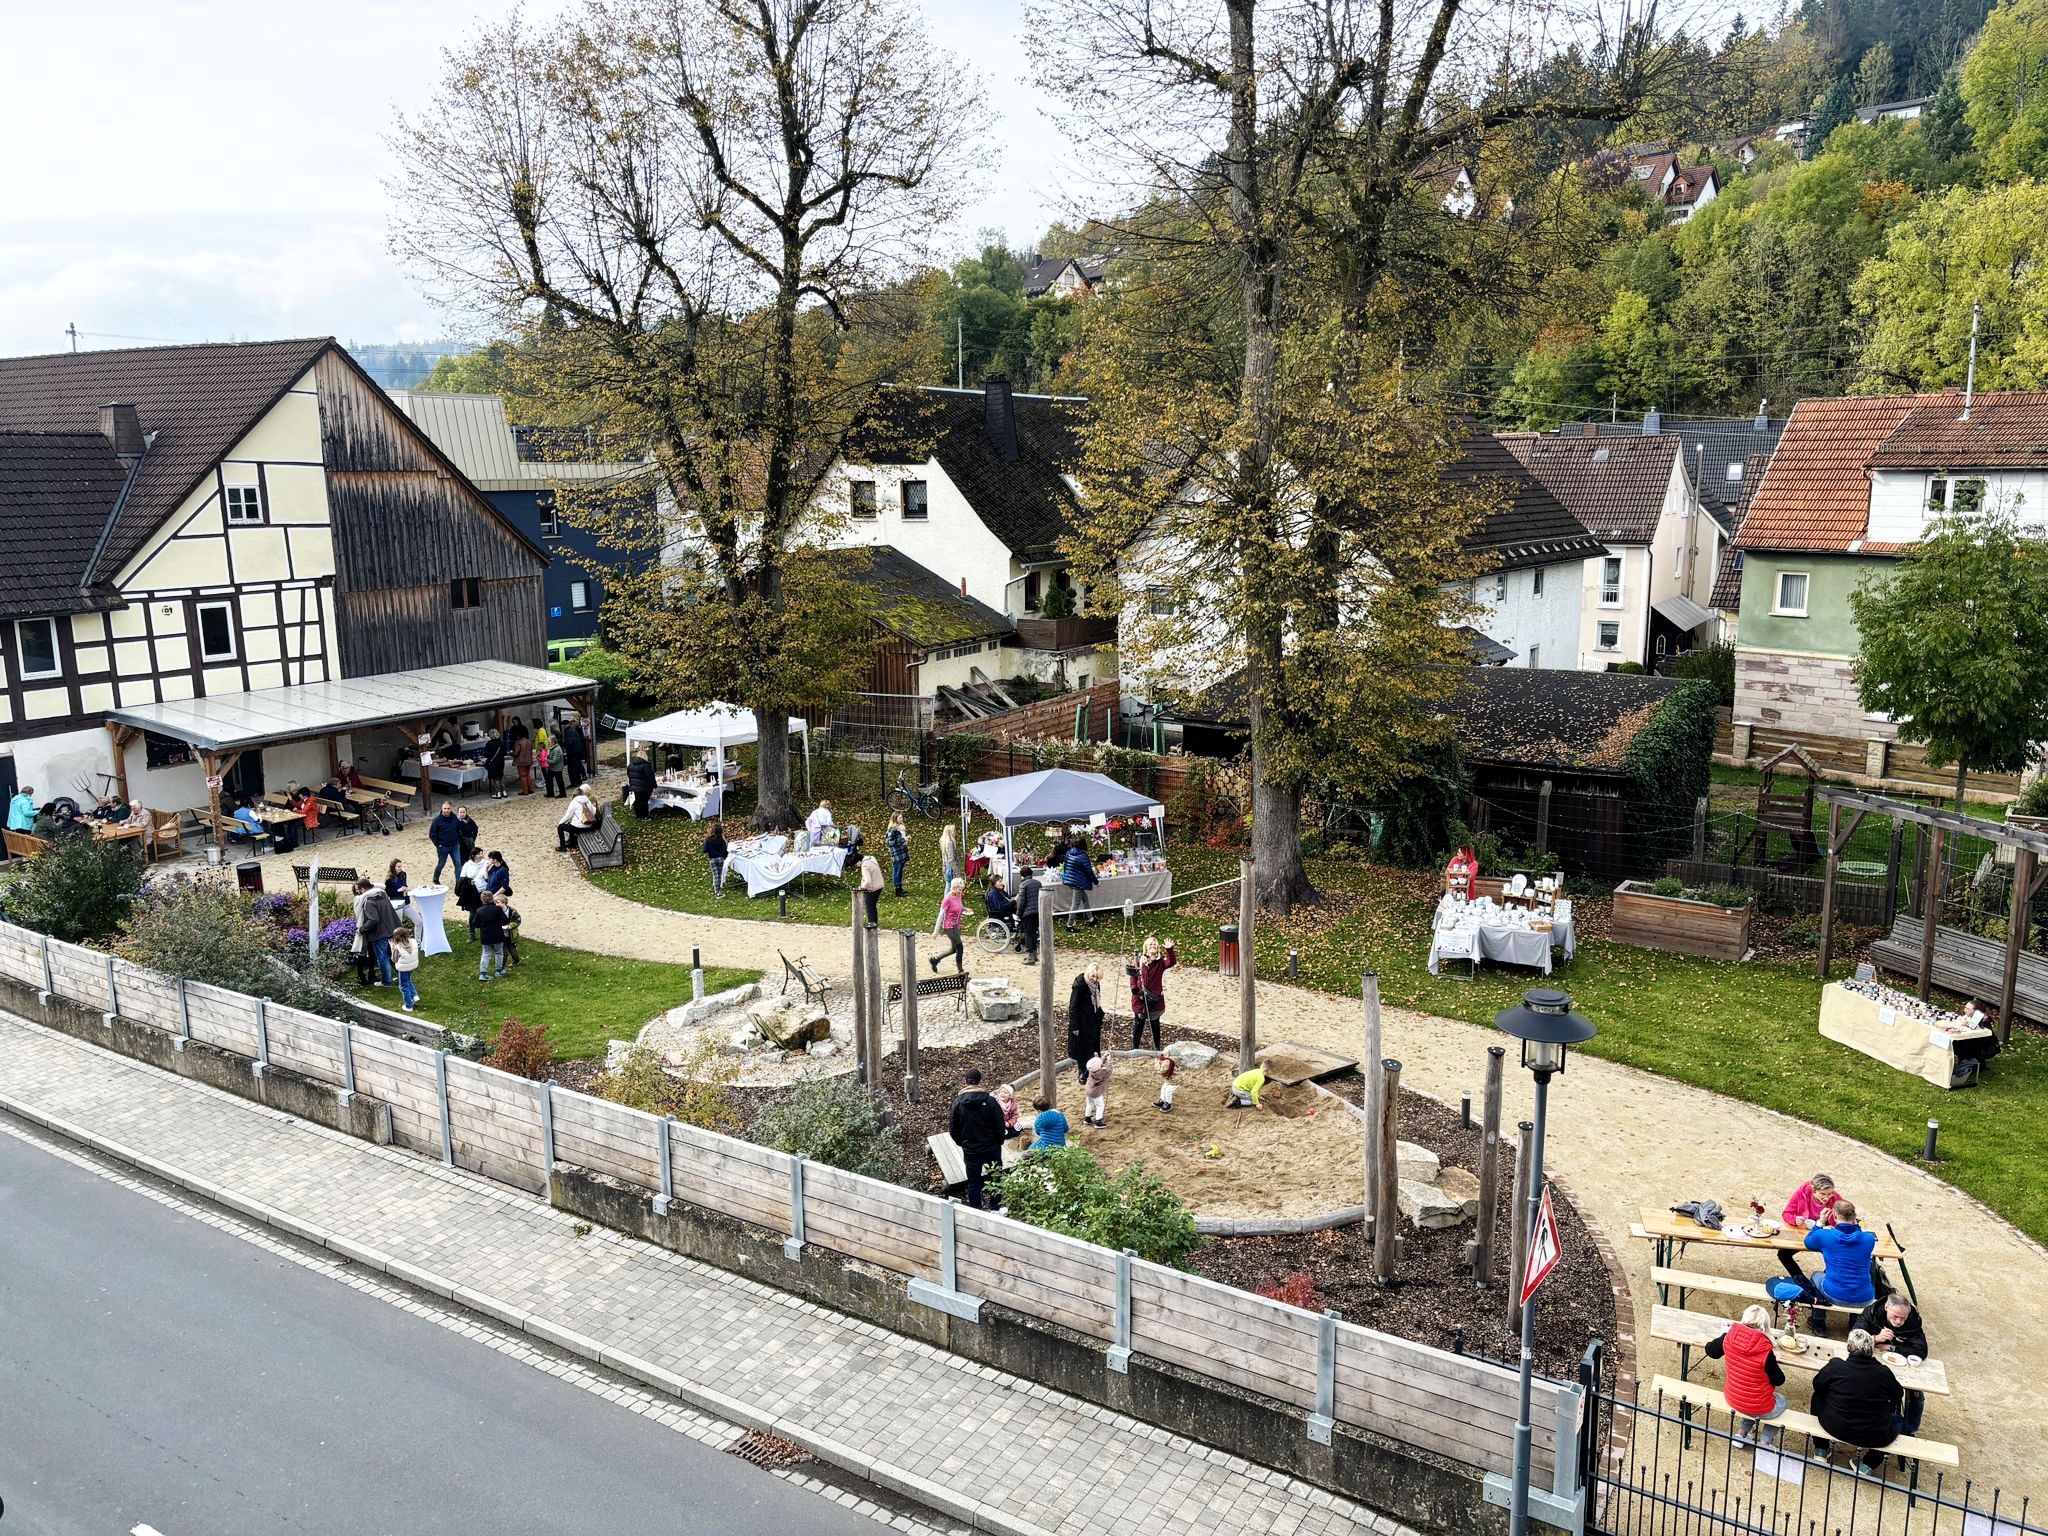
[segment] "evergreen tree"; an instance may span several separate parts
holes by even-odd
[[[1818,102],[1809,123],[1805,151],[1808,158],[1817,157],[1824,151],[1828,140],[1836,130],[1854,119],[1856,105],[1852,89],[1847,77],[1837,77]]]

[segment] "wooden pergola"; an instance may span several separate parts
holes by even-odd
[[[1868,815],[1881,815],[1894,823],[1892,868],[1896,872],[1899,833],[1908,822],[1926,829],[1923,856],[1916,860],[1917,898],[1921,927],[1916,983],[1917,996],[1924,1001],[1929,997],[1940,913],[1941,865],[1944,842],[1952,836],[1971,836],[2014,851],[2014,871],[1995,1026],[2002,1045],[2009,1037],[2031,906],[2048,879],[2048,834],[1862,791],[1823,785],[1815,793],[1829,808],[1822,896],[1819,973],[1825,982],[1831,962],[1836,880],[1841,854]]]

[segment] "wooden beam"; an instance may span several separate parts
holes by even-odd
[[[1239,922],[1239,987],[1240,1039],[1239,1072],[1249,1071],[1256,1065],[1257,1047],[1256,1002],[1256,968],[1253,956],[1253,928],[1256,904],[1255,889],[1255,865],[1252,857],[1246,856],[1240,859]]]
[[[1842,827],[1838,836],[1835,830],[1839,817],[1840,805],[1830,805],[1830,849],[1837,856],[1844,851],[1869,812],[1868,808],[1856,809],[1846,827]]]
[[[331,776],[338,776],[341,763],[337,735],[330,734],[324,738],[327,749]]]
[[[1821,901],[1818,971],[1820,979],[1825,983],[1830,969],[1837,872],[1840,852],[1845,840],[1841,830],[1841,805],[1830,803],[1828,837],[1824,868]]]
[[[119,794],[124,806],[129,802],[130,792],[125,760],[125,749],[133,740],[137,732],[135,728],[115,721],[108,721],[106,725],[110,736],[114,767],[114,774]]]
[[[1923,874],[1921,903],[1922,941],[1916,984],[1916,995],[1923,1001],[1929,998],[1935,938],[1941,915],[1943,827],[1937,822],[1928,828],[1927,855]]]
[[[2031,899],[2035,886],[2036,857],[2032,849],[2022,848],[2016,852],[2013,886],[1996,1023],[1997,1032],[2001,1047],[2008,1041],[2015,1002],[2019,959],[2024,947],[2030,921]]]

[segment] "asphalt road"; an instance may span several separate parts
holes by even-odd
[[[215,1536],[283,1532],[340,1536],[644,1532],[872,1536],[883,1527],[587,1391],[153,1201],[3,1133],[0,1137],[0,1536],[127,1536],[141,1525],[167,1536]]]

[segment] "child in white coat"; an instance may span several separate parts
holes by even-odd
[[[1106,1092],[1111,1073],[1111,1063],[1107,1057],[1098,1055],[1090,1058],[1086,1066],[1084,1120],[1097,1129],[1105,1128]]]

